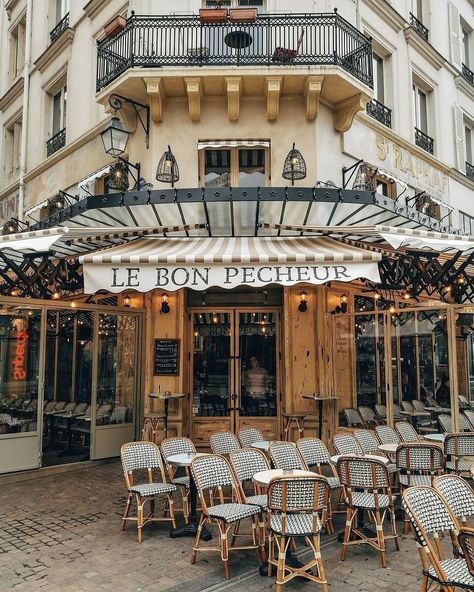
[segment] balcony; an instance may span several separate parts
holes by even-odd
[[[414,30],[424,39],[428,42],[429,40],[429,31],[428,29],[414,14],[410,13],[410,23]]]
[[[434,139],[429,136],[419,129],[415,127],[415,144],[419,147],[423,149],[430,154],[434,154]]]
[[[391,109],[387,107],[380,102],[375,99],[374,98],[371,102],[367,103],[366,110],[367,114],[387,127],[391,129]]]
[[[64,128],[50,138],[46,143],[47,153],[47,158],[53,154],[65,146],[66,142],[66,128]]]
[[[139,16],[132,14],[123,30],[112,38],[107,38],[98,44],[97,73],[97,92],[104,88],[130,68],[161,68],[165,67],[192,68],[265,66],[277,71],[284,66],[335,66],[340,67],[363,84],[373,88],[371,41],[335,12],[330,14],[275,14],[259,15],[254,23],[223,23],[203,24],[198,16]]]
[[[474,72],[469,69],[465,64],[462,64],[462,75],[464,79],[468,81],[471,85],[474,85]]]
[[[474,181],[474,165],[473,165],[466,161],[465,164],[466,176],[470,179]]]
[[[60,36],[69,26],[69,13],[67,13],[57,24],[50,33],[50,44],[53,44]]]

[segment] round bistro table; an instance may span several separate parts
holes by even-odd
[[[155,399],[164,400],[164,419],[163,432],[164,438],[162,439],[167,439],[168,419],[169,401],[172,399],[177,399],[184,398],[186,395],[183,393],[173,393],[169,391],[162,391],[164,392],[150,393],[149,396],[151,399]]]

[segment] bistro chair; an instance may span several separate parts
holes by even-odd
[[[142,430],[142,439],[145,440],[150,441],[156,444],[158,442],[158,438],[157,434],[161,426],[164,430],[165,412],[149,412],[145,414]]]
[[[393,419],[396,420],[401,420],[402,418],[399,405],[395,403],[393,403]]]
[[[387,412],[386,405],[382,404],[376,404],[374,407],[379,420],[386,420],[387,416]]]
[[[461,394],[459,395],[458,396],[458,400],[461,406],[462,405],[468,407],[472,406],[471,405],[471,404],[466,396]]]
[[[441,429],[444,433],[453,433],[453,428],[452,419],[451,415],[445,414],[440,414],[438,417],[438,421],[440,425]],[[460,432],[471,432],[472,428],[468,419],[463,413],[459,413],[459,426]]]
[[[387,425],[381,425],[375,427],[375,431],[379,440],[381,444],[396,444],[401,442],[400,437],[395,430],[391,427]]]
[[[474,428],[474,410],[470,409],[467,409],[463,411],[464,415],[465,415],[472,427],[473,430]]]
[[[344,456],[338,459],[337,470],[340,481],[344,488],[345,500],[347,507],[346,522],[341,556],[341,560],[345,560],[348,546],[353,545],[368,544],[380,553],[382,567],[386,567],[386,549],[385,540],[394,539],[397,551],[399,548],[398,537],[396,529],[394,503],[395,497],[392,492],[388,470],[384,462],[370,458]],[[375,536],[371,536],[365,531],[357,527],[357,522],[359,511],[362,515],[365,510],[375,525],[376,531]],[[383,522],[388,512],[391,525],[391,535],[385,535],[383,529]]]
[[[471,487],[462,477],[451,474],[438,476],[433,479],[433,486],[443,499],[459,522],[464,526],[468,526],[467,520],[474,515],[474,493]]]
[[[450,472],[457,474],[468,473],[474,461],[465,457],[474,457],[474,432],[464,432],[460,433],[446,434],[444,442],[444,453],[446,457],[446,469]]]
[[[379,442],[374,432],[369,430],[356,430],[354,434],[356,438],[364,453],[364,454],[375,455],[385,457],[388,456],[382,452],[378,450]],[[388,472],[391,474],[397,472],[396,464],[392,463],[388,463],[387,466]]]
[[[260,429],[252,427],[247,427],[239,430],[238,434],[238,438],[241,444],[244,448],[250,447],[254,442],[266,440],[265,439],[264,435]]]
[[[458,551],[458,529],[455,518],[438,492],[434,488],[417,486],[408,489],[402,493],[402,502],[403,508],[411,523],[415,534],[415,539],[422,566],[423,577],[421,590],[426,592],[430,590],[439,590],[440,585],[445,592],[454,592],[456,587],[472,590],[474,589],[474,579],[470,574],[465,559],[461,557],[446,559],[443,546],[440,542],[440,538],[448,532],[454,552]]]
[[[420,438],[417,432],[411,423],[405,421],[395,422],[395,430],[400,438],[401,442],[416,442],[420,440]]]
[[[275,442],[270,445],[269,454],[272,462],[275,468],[285,470],[293,470],[298,469],[303,470],[307,470],[307,467],[295,444],[291,442]]]
[[[342,490],[341,485],[334,466],[331,462],[329,453],[322,440],[315,438],[307,437],[309,438],[303,438],[297,441],[296,445],[307,467],[314,470],[318,473],[325,476],[330,488],[330,493],[336,490]],[[330,535],[334,530],[332,511],[331,496],[329,496],[327,517],[328,529]],[[326,471],[331,475],[324,475],[324,468],[327,467]]]
[[[422,416],[417,418],[417,430],[420,432],[432,432],[435,430],[436,422],[432,417],[424,417]],[[425,405],[422,401],[418,400],[413,400],[412,403],[414,408],[416,412],[427,413],[426,408],[425,410]]]
[[[415,411],[421,412],[425,412],[425,404],[421,401],[416,399],[412,401],[412,405],[413,405]]]
[[[197,551],[219,551],[223,562],[225,578],[230,580],[230,571],[228,563],[228,555],[230,550],[255,549],[259,564],[260,560],[259,546],[263,545],[263,541],[257,541],[257,530],[259,521],[262,522],[260,506],[244,503],[239,485],[228,461],[224,457],[217,455],[208,455],[194,458],[191,465],[191,472],[195,481],[202,509],[190,563],[195,564]],[[249,517],[252,522],[252,544],[238,547],[228,543],[228,535],[231,528],[238,528],[240,521]],[[217,524],[220,534],[218,547],[199,547],[202,528],[206,522]],[[223,487],[231,487],[235,497],[235,501],[224,504]],[[221,503],[216,504],[216,493]]]
[[[291,434],[291,427],[294,422],[298,431],[299,438],[304,437],[304,425],[306,414],[304,413],[299,413],[293,412],[291,413],[282,413],[284,434],[284,440],[288,441]]]
[[[402,400],[400,403],[401,408],[404,412],[413,413],[415,410],[413,403],[410,401],[408,401]]]
[[[195,454],[196,450],[193,442],[188,437],[172,437],[163,440],[161,443],[161,450],[169,477],[170,482],[178,487],[180,491],[182,499],[182,508],[174,508],[182,511],[185,522],[188,523],[189,513],[189,503],[190,481],[188,468],[185,468],[185,476],[176,477],[175,467],[167,463],[167,458],[174,455],[181,454]]]
[[[358,410],[354,408],[344,408],[343,413],[346,420],[347,426],[352,427],[361,427],[365,429],[366,425],[362,416]]]
[[[214,432],[210,437],[210,445],[211,449],[214,454],[228,454],[233,451],[241,448],[240,442],[236,435],[231,432]]]
[[[128,494],[125,510],[122,519],[121,529],[124,530],[127,520],[137,521],[137,536],[139,544],[142,539],[142,528],[146,523],[154,521],[164,521],[171,522],[176,529],[172,493],[178,489],[175,485],[167,483],[162,458],[158,446],[152,442],[140,441],[124,444],[121,448],[121,458]],[[154,516],[155,510],[155,500],[156,496],[166,496],[166,509],[169,515],[161,518]],[[141,483],[134,483],[133,472],[146,469],[147,475],[147,482]],[[130,507],[134,496],[137,504],[137,517],[129,517]],[[144,504],[150,500],[150,513],[145,517],[143,513]],[[161,475],[161,481],[154,481],[153,474],[154,468]]]
[[[319,475],[303,477],[284,477],[271,480],[268,491],[269,525],[268,562],[269,566],[267,575],[272,576],[272,567],[277,566],[276,584],[275,588],[276,592],[281,592],[284,584],[297,577],[301,577],[322,585],[323,592],[329,592],[321,555],[320,540],[320,534],[326,520],[330,488],[325,478]],[[304,564],[297,566],[287,564],[287,553],[290,543],[298,539],[302,539],[310,546],[311,558]]]
[[[366,424],[371,424],[375,425],[379,423],[380,420],[372,408],[368,406],[359,406],[358,411],[365,423]]]
[[[333,440],[334,449],[338,455],[347,454],[363,454],[364,452],[360,444],[354,435],[350,433],[341,432],[334,435]]]
[[[47,400],[49,401],[45,401],[43,409],[44,412],[50,412],[54,410],[56,403],[56,402],[52,400]]]
[[[461,527],[458,537],[458,541],[469,572],[472,579],[474,579],[474,529],[467,527]]]

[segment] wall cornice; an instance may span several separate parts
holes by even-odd
[[[385,0],[363,0],[365,4],[397,33],[403,30],[406,25],[405,19]]]
[[[438,70],[446,63],[445,58],[436,50],[433,47],[430,43],[426,41],[417,33],[413,27],[409,26],[403,31],[408,44],[421,54],[430,64]]]
[[[474,86],[469,83],[462,75],[457,75],[459,76],[456,76],[454,81],[455,81],[456,88],[460,89],[462,91],[472,100],[474,100]]]
[[[76,31],[68,26],[55,42],[50,45],[39,57],[34,63],[35,68],[42,72],[58,57],[62,55],[63,51],[70,45],[71,45]]]
[[[464,186],[472,191],[474,188],[474,181],[458,170],[454,168],[451,168],[450,171],[449,176],[454,180],[455,180]]]

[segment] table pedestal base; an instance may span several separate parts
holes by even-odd
[[[195,523],[190,523],[172,530],[171,530],[170,534],[170,538],[195,537],[197,533],[198,525]],[[210,531],[204,526],[201,533],[201,539],[204,541],[208,541],[212,539],[212,535]]]

